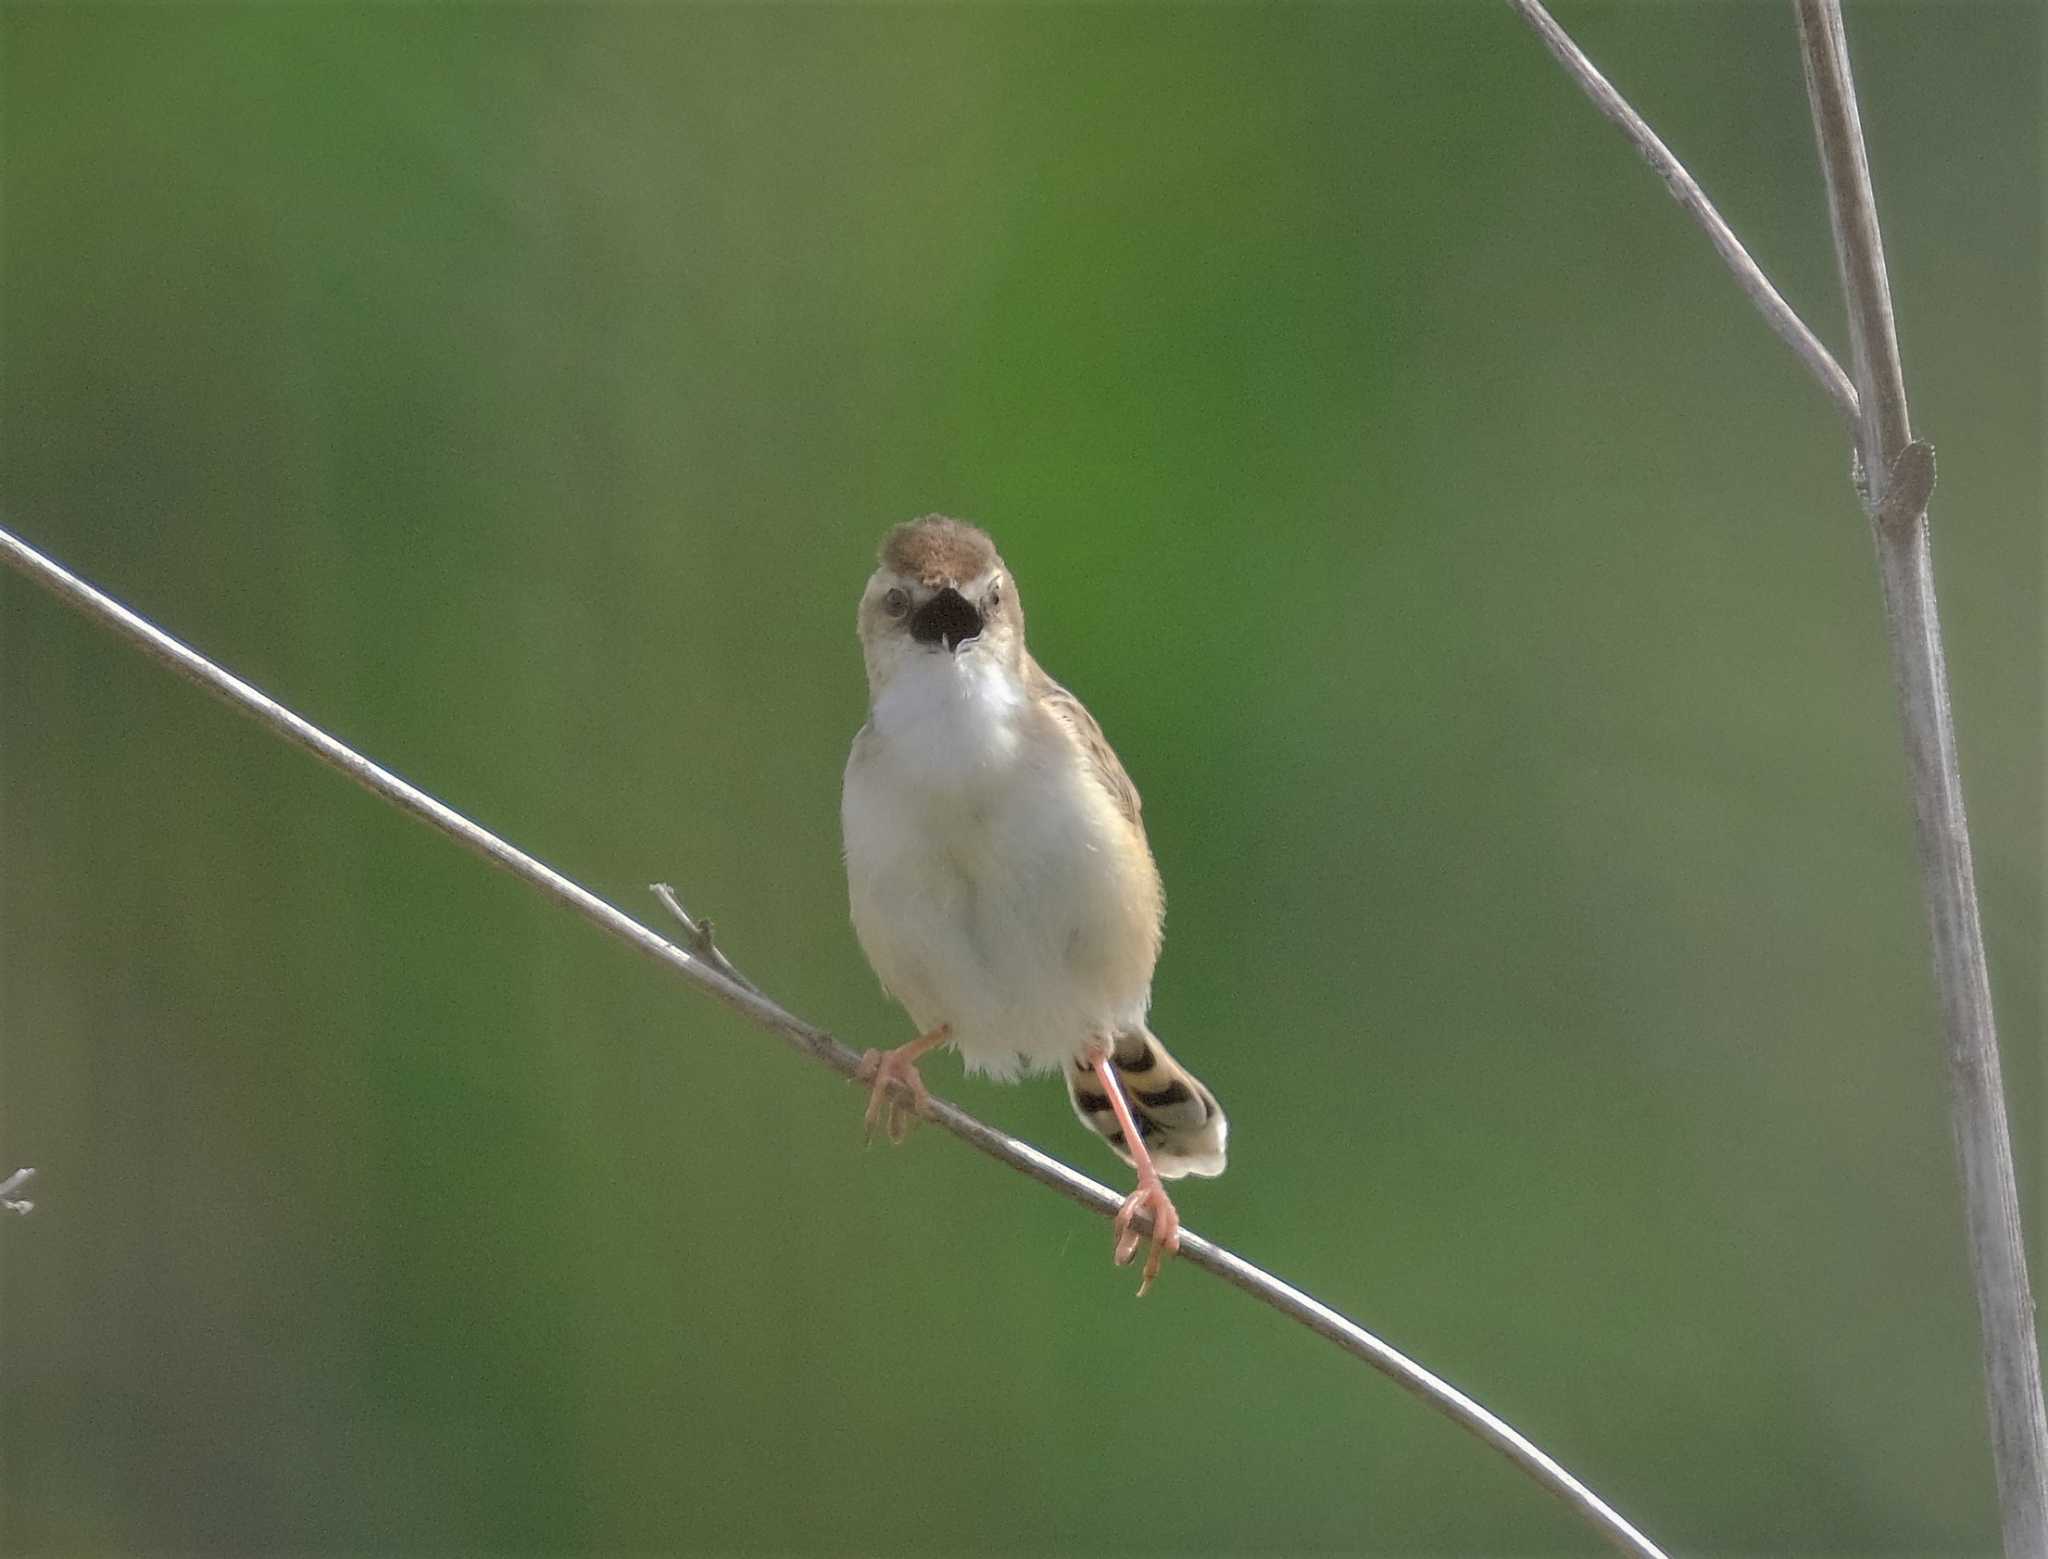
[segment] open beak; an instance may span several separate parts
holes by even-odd
[[[911,635],[916,642],[927,644],[943,644],[948,651],[957,651],[961,645],[979,636],[983,630],[984,620],[981,612],[956,590],[949,587],[937,593],[914,613],[910,621]]]

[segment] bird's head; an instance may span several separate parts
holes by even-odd
[[[857,622],[873,694],[916,657],[941,657],[948,664],[987,657],[1010,669],[1021,665],[1024,649],[1023,617],[1015,585],[989,536],[970,523],[930,514],[894,527],[883,540],[877,565],[861,598]]]

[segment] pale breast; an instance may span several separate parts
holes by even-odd
[[[922,1031],[946,1022],[968,1066],[1000,1075],[1058,1066],[1102,1035],[1143,1020],[1158,946],[1160,898],[1149,851],[1056,724],[1040,717],[1015,685],[933,680],[894,704],[885,697],[856,743],[846,776],[843,812],[850,894],[857,935],[878,975]]]

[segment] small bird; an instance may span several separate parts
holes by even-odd
[[[1114,1261],[1128,1264],[1141,1241],[1132,1219],[1147,1211],[1153,1227],[1140,1296],[1179,1243],[1179,1218],[1162,1180],[1223,1173],[1228,1123],[1212,1092],[1174,1059],[1145,1023],[1163,928],[1164,893],[1141,820],[1139,795],[1087,708],[1041,669],[1027,649],[1019,589],[988,535],[969,523],[934,514],[896,526],[885,538],[857,610],[870,696],[870,718],[855,738],[843,782],[842,819],[853,925],[868,962],[920,1033],[901,1047],[866,1052],[860,1077],[872,1083],[866,1121],[899,1142],[926,1092],[916,1061],[941,1044],[958,1051],[968,1071],[1005,1079],[1059,1069],[1078,1117],[1136,1170],[1137,1185],[1115,1218]]]

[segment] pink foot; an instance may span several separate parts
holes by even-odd
[[[1142,1298],[1158,1274],[1165,1256],[1178,1250],[1180,1242],[1180,1220],[1174,1206],[1157,1174],[1146,1174],[1139,1185],[1124,1201],[1114,1220],[1115,1243],[1114,1260],[1119,1267],[1133,1261],[1143,1236],[1131,1223],[1140,1211],[1150,1212],[1152,1220],[1150,1245],[1138,1295]]]
[[[891,1144],[901,1144],[929,1096],[916,1067],[919,1057],[945,1040],[950,1026],[944,1024],[907,1044],[885,1051],[871,1049],[864,1053],[857,1078],[872,1085],[865,1121],[869,1141],[879,1118]],[[910,1096],[907,1105],[902,1094]]]

